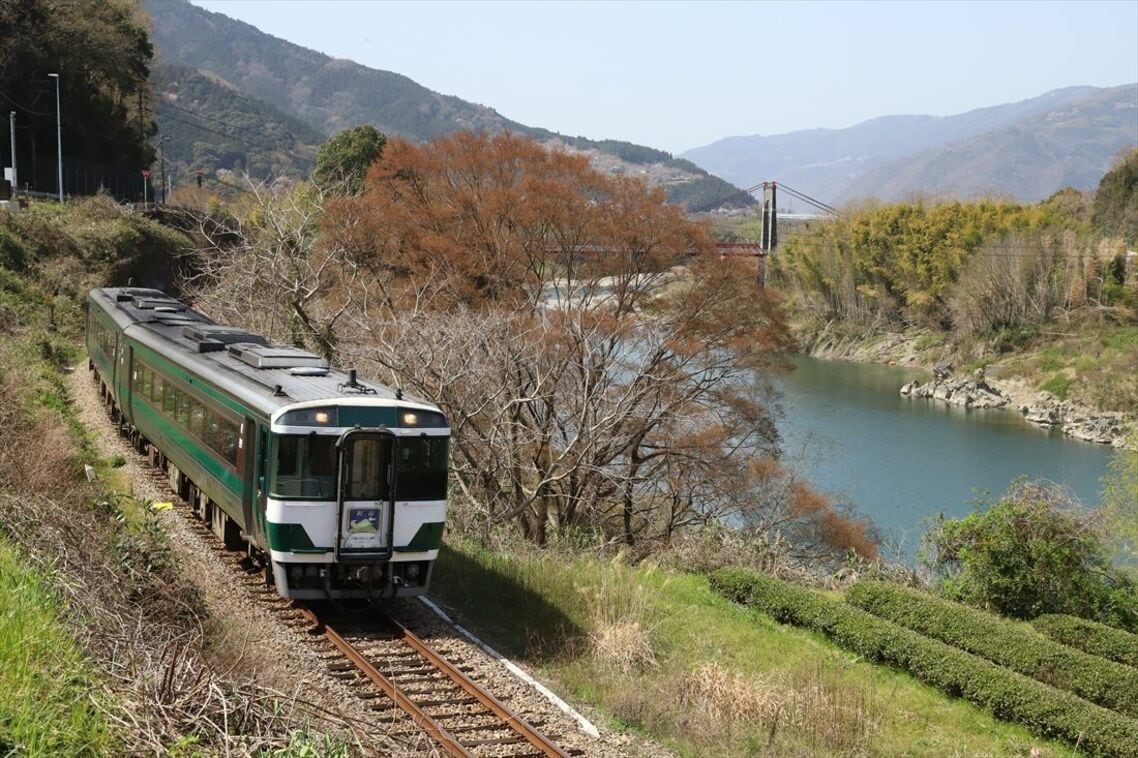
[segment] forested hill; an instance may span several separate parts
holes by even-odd
[[[151,75],[151,83],[156,97],[155,116],[161,135],[170,138],[164,145],[166,159],[172,166],[213,176],[218,169],[240,169],[257,178],[288,175],[303,176],[312,170],[317,149],[327,136],[305,123],[263,102],[243,95],[232,88],[192,68],[168,63],[155,65]]]
[[[352,61],[333,58],[267,34],[248,24],[180,1],[148,0],[144,3],[154,22],[154,36],[160,59],[213,72],[247,96],[259,99],[301,119],[327,135],[366,122],[386,133],[421,140],[447,133],[458,127],[494,130],[508,128],[524,132],[525,127],[499,115],[492,109],[436,93],[397,73],[368,68]]]
[[[624,142],[564,136],[547,129],[528,126],[506,118],[493,109],[429,90],[401,74],[369,68],[348,60],[337,59],[272,36],[248,24],[202,9],[182,0],[145,0],[144,6],[152,17],[159,61],[191,68],[249,98],[262,102],[305,123],[326,136],[355,125],[371,124],[386,134],[419,141],[464,129],[493,131],[509,130],[590,154],[597,166],[609,172],[640,176],[667,189],[670,200],[694,207],[712,205],[725,197],[727,207],[752,203],[750,197],[740,195],[736,188],[687,161],[675,159],[666,152]],[[279,162],[276,158],[256,155],[249,157],[253,165]],[[178,149],[187,155],[198,149],[193,145],[180,145]]]

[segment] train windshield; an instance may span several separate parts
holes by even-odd
[[[289,499],[309,499],[332,500],[336,498],[337,454],[335,436],[310,434],[306,435],[277,435],[275,444],[276,456],[270,479],[269,490],[272,496]]]
[[[427,437],[399,438],[397,450],[397,500],[442,500],[446,498],[449,443],[449,437]]]
[[[390,463],[391,437],[367,436],[349,437],[345,457],[345,484],[344,499],[352,501],[377,501],[389,499],[388,472]]]

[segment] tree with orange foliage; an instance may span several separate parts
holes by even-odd
[[[538,545],[556,535],[584,534],[603,543],[652,544],[688,527],[763,509],[754,461],[776,459],[778,437],[765,378],[792,344],[776,294],[755,288],[750,275],[716,256],[707,231],[638,180],[601,174],[583,156],[551,149],[515,135],[457,134],[420,145],[393,139],[369,172],[363,193],[329,203],[323,221],[324,244],[370,274],[372,286],[336,340],[341,355],[441,404],[452,422],[455,483],[471,507],[465,511],[483,528],[511,521]],[[785,493],[765,501],[792,519],[814,519],[820,526],[833,512],[790,507]],[[836,551],[851,547],[831,528]],[[772,530],[787,519],[770,518]]]

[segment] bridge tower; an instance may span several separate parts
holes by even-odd
[[[765,287],[767,276],[767,260],[777,245],[778,241],[777,196],[777,181],[763,182],[762,219],[760,242],[760,252],[757,260],[758,264],[757,281],[759,287]]]

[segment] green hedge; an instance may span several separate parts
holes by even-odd
[[[867,659],[896,666],[951,696],[959,696],[987,709],[997,717],[1019,723],[1042,736],[1059,738],[1094,755],[1138,756],[1138,722],[1092,703],[885,620],[840,601],[831,600],[814,591],[741,569],[724,569],[711,576],[712,587],[726,597],[758,607],[780,621],[806,627],[823,633]]]
[[[993,614],[893,584],[866,581],[857,584],[846,593],[847,602],[873,614],[993,662],[1131,717],[1138,717],[1138,670],[1073,649]]]
[[[1036,618],[1032,623],[1039,631],[1057,641],[1091,654],[1133,667],[1138,668],[1138,635],[1097,622],[1073,616],[1060,614],[1048,614]]]

